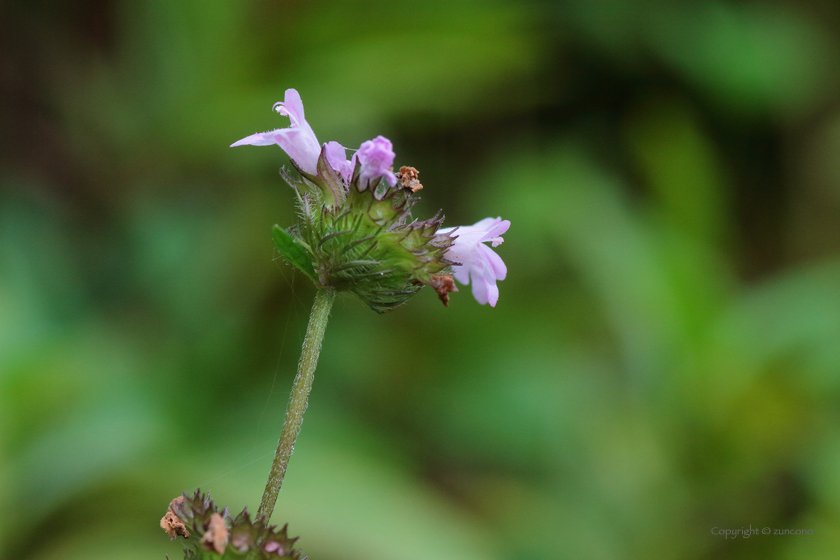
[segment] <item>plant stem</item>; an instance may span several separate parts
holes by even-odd
[[[317,291],[305,337],[296,377],[293,386],[282,431],[266,486],[257,514],[257,518],[263,517],[266,526],[270,521],[296,439],[299,434],[305,410],[306,410],[324,334],[336,292],[330,288],[324,288]]]

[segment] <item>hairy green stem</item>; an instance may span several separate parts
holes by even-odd
[[[335,298],[335,291],[329,287],[317,291],[305,337],[296,377],[293,386],[282,431],[266,486],[256,517],[264,517],[266,525],[269,523],[285,474],[295,441],[298,436],[311,389],[315,371],[330,311]]]

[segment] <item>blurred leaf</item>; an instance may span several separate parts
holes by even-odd
[[[693,337],[699,324],[707,323],[715,314],[725,290],[714,259],[697,246],[686,242],[673,243],[674,236],[667,224],[653,223],[645,219],[644,209],[628,200],[617,178],[601,168],[579,148],[561,145],[543,148],[539,154],[524,155],[497,179],[497,184],[528,184],[528,189],[499,189],[498,205],[507,209],[513,223],[524,229],[536,229],[551,235],[561,244],[565,256],[600,301],[620,340],[631,379],[644,386],[672,367],[671,360],[686,360],[699,341]]]
[[[682,4],[654,4],[646,36],[661,57],[672,64],[690,80],[698,84],[726,105],[746,111],[767,110],[783,114],[798,113],[806,110],[829,91],[824,76],[829,60],[826,55],[836,48],[826,37],[821,27],[811,22],[797,9],[780,4],[771,7],[720,1]]]
[[[674,229],[694,237],[702,243],[717,244],[722,240],[727,219],[726,188],[719,158],[710,140],[699,127],[693,114],[684,104],[673,100],[658,99],[647,101],[635,116],[627,130],[628,143],[638,159],[640,167],[665,217]]]
[[[783,360],[790,359],[797,364],[799,383],[818,394],[827,391],[835,391],[839,389],[840,339],[840,265],[835,261],[788,273],[765,283],[745,295],[720,324],[715,334],[719,355],[729,359],[712,370],[719,375],[726,375],[726,380],[721,380],[721,398],[733,394]]]
[[[795,4],[748,4],[719,0],[695,2],[574,2],[558,4],[562,21],[571,21],[589,44],[606,53],[617,62],[616,72],[633,71],[640,75],[651,70],[650,54],[665,62],[690,83],[724,107],[741,116],[751,116],[768,112],[784,116],[801,115],[836,90],[836,83],[826,77],[833,73],[830,56],[838,50],[837,39],[827,28]]]
[[[136,397],[120,399],[112,393],[111,401],[89,409],[82,414],[75,415],[32,443],[11,465],[18,483],[13,500],[22,515],[40,517],[72,496],[110,477],[118,476],[121,470],[129,468],[158,436],[161,428],[148,408],[143,408]]]

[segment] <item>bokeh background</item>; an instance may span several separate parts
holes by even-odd
[[[293,223],[292,193],[277,173],[289,161],[280,148],[227,148],[241,137],[287,124],[269,109],[288,86],[299,89],[317,137],[351,146],[382,133],[394,141],[398,164],[418,167],[425,188],[414,215],[426,218],[442,207],[451,226],[501,214],[513,224],[499,252],[510,269],[497,308],[481,307],[462,289],[446,310],[429,289],[392,314],[379,316],[347,297],[334,308],[306,420],[272,521],[286,522],[312,560],[835,559],[840,545],[840,9],[832,2],[630,1],[505,2],[492,0],[426,1],[20,1],[0,3],[0,557],[8,560],[178,558],[181,553],[157,525],[172,497],[199,486],[232,510],[257,506],[279,431],[314,291],[306,279],[276,257],[269,227]],[[711,531],[747,527],[812,530],[811,535],[724,539]]]

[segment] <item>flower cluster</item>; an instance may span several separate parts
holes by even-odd
[[[320,144],[305,118],[303,105],[297,90],[288,89],[283,102],[274,104],[274,110],[290,119],[289,127],[251,135],[236,142],[232,146],[277,144],[288,154],[300,175],[300,181],[283,172],[283,177],[296,191],[299,217],[297,225],[287,229],[274,226],[274,239],[279,251],[288,261],[306,274],[316,285],[353,293],[374,310],[381,313],[399,306],[425,285],[433,287],[446,305],[449,300],[448,292],[457,291],[452,277],[465,285],[472,283],[472,291],[478,303],[495,305],[500,295],[495,281],[505,279],[506,268],[500,257],[484,243],[489,242],[495,247],[502,242],[501,236],[511,224],[500,218],[487,218],[471,226],[441,228],[443,217],[422,221],[412,220],[410,210],[417,199],[411,195],[421,188],[416,169],[405,166],[395,173],[393,167],[395,155],[391,141],[381,136],[365,142],[347,159],[347,148],[334,141]]]
[[[192,495],[184,494],[172,500],[160,524],[173,541],[180,536],[184,539],[185,560],[208,560],[222,558],[241,558],[245,560],[278,560],[282,558],[300,560],[301,552],[293,547],[298,538],[288,538],[287,525],[279,530],[274,527],[266,526],[263,519],[252,520],[245,509],[234,518],[230,514],[227,508],[220,512],[208,496],[197,491]]]

